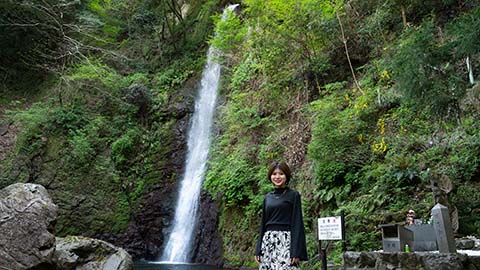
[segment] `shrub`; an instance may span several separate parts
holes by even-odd
[[[116,165],[120,167],[124,166],[129,159],[127,158],[134,153],[134,148],[138,139],[139,141],[140,132],[137,128],[133,128],[128,130],[125,134],[116,140],[111,144],[112,154],[112,159]]]

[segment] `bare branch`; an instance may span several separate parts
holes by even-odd
[[[342,36],[342,40],[344,44],[346,56],[348,61],[351,72],[355,83],[357,87],[362,94],[364,94],[364,93],[361,88],[360,85],[357,80],[354,69],[351,62],[348,49],[347,42],[343,28],[343,26],[338,12],[337,10],[336,14],[340,27]]]
[[[70,21],[64,15],[81,2],[77,0],[67,1],[48,1],[44,0],[22,1],[7,0],[7,9],[10,12],[0,15],[0,27],[6,28],[7,32],[13,35],[23,35],[23,32],[15,32],[15,30],[26,31],[33,34],[34,40],[30,40],[31,44],[27,44],[21,48],[25,51],[18,50],[14,56],[19,58],[14,61],[21,63],[30,68],[42,70],[59,74],[63,74],[66,63],[78,61],[84,61],[88,59],[85,55],[89,52],[101,53],[107,55],[117,58],[132,60],[125,56],[107,49],[86,44],[80,40],[91,40],[108,45],[108,41],[96,35],[92,34],[96,29]]]
[[[11,23],[7,24],[0,24],[0,26],[7,26],[24,27],[35,27],[41,25],[40,23],[27,24],[15,23]]]

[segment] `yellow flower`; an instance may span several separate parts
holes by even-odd
[[[387,146],[384,140],[384,138],[383,137],[379,143],[374,143],[372,146],[372,151],[375,153],[383,153],[387,150]]]
[[[363,139],[363,135],[361,134],[359,134],[358,136],[358,140],[362,145],[364,143]]]
[[[377,123],[377,125],[380,129],[380,134],[383,135],[385,134],[385,122],[383,118],[380,118]]]
[[[382,79],[385,79],[390,80],[391,77],[388,71],[387,70],[383,70],[380,75]]]

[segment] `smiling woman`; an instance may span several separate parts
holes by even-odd
[[[269,178],[274,185],[276,189],[281,188],[285,188],[289,181],[291,176],[291,173],[289,167],[285,164],[287,163],[280,163],[276,162],[274,163],[273,163],[268,173]]]
[[[267,194],[263,202],[262,218],[260,230],[255,253],[255,259],[260,265],[260,270],[296,270],[300,260],[307,260],[305,233],[302,215],[300,193],[287,187],[291,177],[291,172],[287,164],[283,162],[275,162],[271,164],[267,176],[274,186],[274,191]]]

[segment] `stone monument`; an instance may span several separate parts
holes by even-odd
[[[454,240],[450,217],[449,215],[448,208],[439,203],[437,203],[432,209],[432,214],[434,229],[436,236],[438,248],[440,253],[456,253],[455,241]]]

